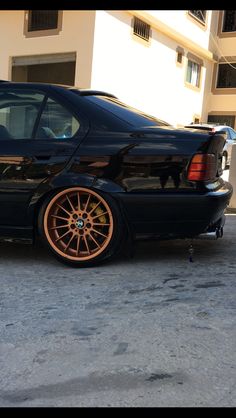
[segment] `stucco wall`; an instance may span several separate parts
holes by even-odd
[[[0,17],[0,79],[11,79],[11,57],[28,55],[76,52],[75,84],[80,87],[106,90],[116,95],[122,100],[133,106],[170,122],[175,125],[183,125],[192,121],[194,116],[202,116],[201,120],[206,120],[208,112],[221,111],[236,111],[236,95],[213,95],[211,91],[213,62],[203,57],[201,85],[199,90],[195,90],[186,86],[185,81],[187,61],[187,53],[192,52],[188,42],[183,46],[162,31],[152,28],[151,40],[149,44],[133,35],[132,24],[132,14],[127,11],[92,11],[69,10],[63,11],[62,20],[62,29],[59,35],[34,37],[27,38],[24,34],[25,14],[23,10],[13,11],[1,10]],[[181,34],[186,38],[197,45],[220,55],[235,56],[235,37],[227,38],[217,38],[219,11],[207,11],[207,24],[205,28],[188,15],[186,10],[155,10],[145,11],[177,33]],[[179,45],[184,47],[183,65],[176,65],[176,49]]]
[[[153,16],[169,26],[169,27],[185,36],[192,41],[198,44],[207,49],[209,44],[209,36],[211,17],[212,11],[208,10],[206,16],[206,26],[203,25],[196,19],[189,14],[187,10],[149,10],[148,12]]]
[[[236,115],[236,95],[216,95],[210,94],[210,98],[208,106],[208,110],[209,112],[216,111],[234,111]]]
[[[206,85],[205,99],[203,103],[203,112],[205,116],[208,113],[222,114],[223,115],[228,113],[236,116],[236,94],[213,94],[212,92],[213,84],[212,86],[213,65],[211,70],[209,72],[209,81]],[[213,16],[211,28],[210,43],[210,47],[215,50],[220,60],[224,61],[223,57],[225,57],[231,61],[230,57],[236,57],[236,38],[232,32],[227,37],[225,33],[221,38],[219,30],[219,23],[221,20],[221,11],[213,11]],[[236,128],[236,121],[235,126]]]
[[[202,68],[201,90],[199,92],[185,86],[185,76],[187,60],[186,55],[182,66],[176,65],[176,47],[180,45],[156,30],[152,30],[152,38],[149,46],[143,41],[132,35],[131,21],[132,17],[129,13],[121,11],[96,11],[94,51],[91,88],[106,90],[116,95],[122,100],[137,108],[159,117],[173,124],[185,124],[192,121],[193,115],[201,113],[205,75],[205,67]],[[185,50],[185,54],[190,51]]]
[[[76,52],[77,56],[76,75],[75,74],[76,83],[82,87],[90,87],[90,80],[93,48],[95,11],[87,11],[69,10],[63,11],[62,22],[62,30],[59,35],[51,36],[44,36],[27,38],[24,34],[24,25],[25,11],[8,11],[2,10],[0,13],[0,39],[5,41],[1,42],[0,51],[0,79],[10,79],[11,75],[11,60],[9,57],[25,55],[45,54],[67,52]]]

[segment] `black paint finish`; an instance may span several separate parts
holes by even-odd
[[[153,118],[144,117],[143,127],[138,113],[133,122],[123,118],[123,108],[115,114],[113,98],[102,95],[51,85],[35,83],[9,83],[0,84],[0,92],[8,93],[12,90],[34,90],[39,92],[61,104],[79,120],[80,127],[73,137],[64,139],[52,138],[25,139],[15,138],[0,138],[0,236],[27,237],[36,229],[38,211],[45,197],[57,190],[73,186],[82,186],[109,194],[116,200],[126,219],[136,233],[158,233],[160,237],[191,236],[203,232],[221,218],[232,194],[232,187],[220,177],[220,159],[225,140],[219,133],[214,134],[191,132],[186,129],[176,129]],[[206,182],[188,182],[187,172],[191,158],[196,153],[214,153],[218,168],[213,180]]]

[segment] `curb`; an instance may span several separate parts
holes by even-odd
[[[228,207],[225,212],[226,214],[229,213],[236,213],[236,208],[230,208]]]

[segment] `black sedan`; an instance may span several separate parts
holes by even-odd
[[[125,244],[142,235],[163,239],[170,238],[193,238],[210,232],[221,236],[224,220],[224,212],[232,194],[232,187],[221,178],[221,160],[225,137],[219,132],[192,132],[186,129],[176,129],[165,122],[129,107],[112,95],[103,92],[37,83],[0,82],[0,239],[32,239],[39,235],[57,258],[66,263],[78,266],[92,266],[116,254]]]

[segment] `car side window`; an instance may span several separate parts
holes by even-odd
[[[229,129],[230,136],[232,140],[236,140],[236,131],[232,130],[234,129]]]
[[[230,135],[229,130],[228,128],[225,128],[221,130],[226,132],[226,138],[227,140],[231,139]]]
[[[31,139],[32,137],[33,130],[38,114],[41,105],[45,96],[41,93],[35,91],[20,89],[0,89],[0,140],[17,139]]]
[[[48,98],[45,106],[40,118],[37,130],[35,136],[36,139],[56,138],[61,139],[69,139],[73,137],[78,130],[80,126],[79,121],[65,108],[62,105],[50,98]]]

